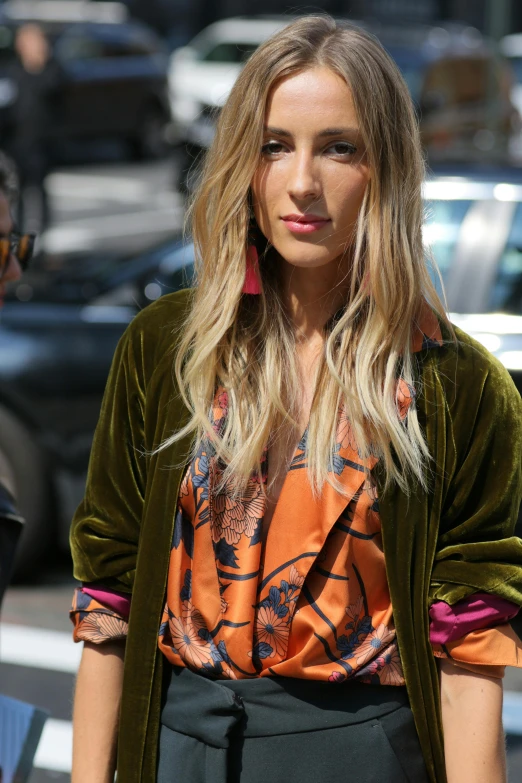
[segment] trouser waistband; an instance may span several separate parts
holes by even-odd
[[[185,668],[167,667],[161,723],[174,731],[191,736],[215,748],[228,748],[231,735],[239,730],[244,737],[262,737],[340,727],[379,718],[409,703],[406,688],[402,686],[369,685],[355,682],[333,683],[282,677],[261,677],[250,680],[210,680]]]

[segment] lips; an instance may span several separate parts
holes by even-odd
[[[282,219],[288,229],[293,233],[310,233],[321,229],[331,222],[329,218],[325,218],[321,216],[309,213],[303,215],[299,214],[290,214],[282,217]]]

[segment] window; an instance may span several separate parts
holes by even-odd
[[[102,42],[84,34],[73,33],[64,35],[59,41],[57,45],[56,52],[59,58],[63,61],[67,61],[93,59],[99,58],[103,56],[103,47]]]
[[[492,287],[487,309],[496,312],[500,311],[518,315],[522,315],[522,204],[518,204],[515,213],[509,236],[498,266],[496,279]]]
[[[426,203],[427,214],[423,232],[425,244],[433,257],[441,274],[445,287],[447,284],[450,270],[453,264],[462,223],[469,209],[473,202],[469,200],[434,200]],[[432,278],[439,293],[441,293],[440,282],[435,270],[431,270]]]
[[[244,63],[257,48],[259,44],[249,43],[221,42],[216,45],[200,58],[205,62],[228,63],[238,64]]]

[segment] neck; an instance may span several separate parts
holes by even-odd
[[[328,264],[320,267],[310,268],[299,267],[283,262],[283,280],[285,301],[290,318],[295,328],[298,341],[307,341],[317,337],[322,338],[325,324],[343,304],[346,300],[349,288],[348,277],[348,264],[346,260],[336,259]]]

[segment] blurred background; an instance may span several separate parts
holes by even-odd
[[[17,497],[26,522],[13,585],[7,592],[0,627],[0,692],[38,704],[51,712],[38,749],[32,783],[70,780],[72,689],[81,649],[72,643],[67,612],[74,585],[67,543],[70,519],[82,495],[91,441],[114,348],[135,313],[162,295],[185,286],[192,279],[193,247],[182,231],[186,200],[197,180],[201,159],[212,139],[217,115],[245,61],[261,42],[292,19],[296,5],[273,0],[134,0],[124,3],[77,0],[7,0],[0,4],[0,149],[15,162],[20,196],[14,209],[19,230],[38,232],[36,256],[24,278],[9,287],[0,317],[0,476]],[[516,0],[327,0],[299,8],[299,15],[323,11],[356,22],[377,35],[403,71],[417,111],[429,166],[424,192],[426,204],[425,240],[441,269],[452,319],[496,354],[522,391],[522,5]],[[507,730],[511,781],[522,780],[522,670],[507,671],[504,721]]]

